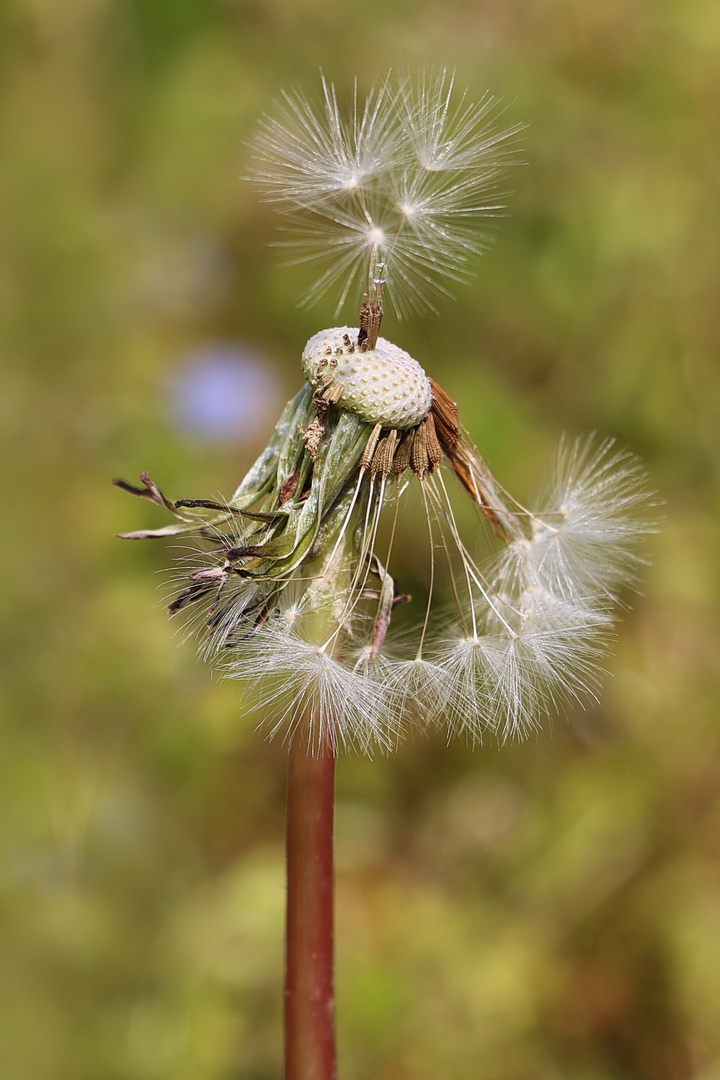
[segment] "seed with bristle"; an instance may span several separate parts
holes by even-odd
[[[432,404],[432,385],[422,368],[407,352],[379,337],[374,348],[363,353],[353,345],[359,335],[356,328],[340,327],[321,331],[308,341],[302,356],[302,368],[307,380],[314,384],[329,348],[337,361],[333,374],[336,382],[344,388],[337,405],[354,413],[363,421],[402,431],[417,426],[428,414]]]

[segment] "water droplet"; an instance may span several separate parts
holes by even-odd
[[[387,263],[380,261],[375,264],[373,279],[372,277],[373,284],[385,284],[387,281]]]

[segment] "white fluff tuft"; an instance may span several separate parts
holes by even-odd
[[[392,690],[365,672],[358,672],[333,657],[330,650],[303,639],[296,628],[275,617],[251,635],[227,664],[226,675],[247,682],[254,696],[253,708],[262,715],[261,725],[270,737],[281,734],[288,739],[300,737],[313,752],[322,746],[336,753],[340,750],[354,750],[364,753],[393,748],[399,735],[399,722]]]
[[[598,443],[592,438],[562,441],[558,452],[552,478],[540,512],[531,518],[531,536],[508,545],[506,560],[520,579],[539,586],[569,601],[608,606],[617,599],[619,591],[634,584],[644,560],[636,549],[640,536],[655,529],[649,514],[655,505],[648,493],[644,472],[635,458],[616,449],[611,439]]]
[[[459,632],[449,637],[439,647],[436,658],[446,673],[447,700],[443,718],[452,732],[479,742],[487,731],[491,732],[504,742],[511,738],[523,737],[536,728],[548,713],[562,708],[573,700],[580,701],[595,694],[601,672],[599,662],[609,623],[607,617],[586,607],[575,605],[546,593],[530,591],[520,598],[518,609],[501,619],[491,612],[474,633]]]

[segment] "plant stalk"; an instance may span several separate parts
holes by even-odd
[[[290,745],[288,774],[286,851],[287,883],[285,998],[285,1080],[337,1080],[334,990],[334,923],[333,902],[334,886],[333,841],[335,783],[335,758],[332,748],[326,744],[310,748],[302,738],[294,738]]]

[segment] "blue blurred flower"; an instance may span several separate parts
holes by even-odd
[[[267,431],[277,410],[278,396],[275,374],[267,361],[247,348],[233,344],[213,343],[188,356],[172,374],[169,390],[169,406],[173,423],[182,430],[212,441],[250,442]]]

